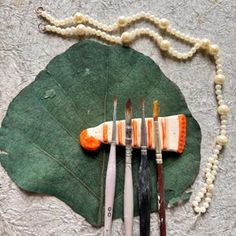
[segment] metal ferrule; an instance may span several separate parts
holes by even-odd
[[[141,155],[147,155],[147,150],[146,146],[142,146],[141,149]]]
[[[159,134],[160,136],[159,131],[158,120],[156,120],[155,122],[154,120],[155,130],[155,145],[156,143],[155,147],[156,153],[161,153],[161,147],[160,140],[159,136],[160,138]]]
[[[132,155],[132,148],[130,147],[126,147],[126,155],[127,157],[131,157]]]

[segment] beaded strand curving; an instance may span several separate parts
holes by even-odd
[[[141,12],[135,15],[127,17],[119,17],[115,23],[111,25],[104,24],[86,15],[79,13],[77,13],[73,16],[62,19],[56,19],[41,7],[36,10],[38,15],[48,21],[51,24],[40,24],[38,29],[42,32],[50,32],[65,36],[80,36],[97,37],[110,43],[125,45],[132,43],[137,37],[149,37],[164,51],[174,58],[181,60],[186,60],[192,58],[197,51],[201,49],[210,55],[214,60],[216,71],[214,80],[215,86],[215,93],[218,106],[217,109],[220,121],[220,129],[215,141],[212,153],[207,162],[204,175],[205,183],[195,198],[192,203],[194,211],[199,214],[205,213],[209,206],[212,199],[212,193],[214,188],[214,184],[217,173],[219,162],[218,160],[220,152],[227,143],[226,129],[227,121],[227,115],[229,111],[229,107],[225,103],[222,91],[222,87],[225,81],[225,77],[222,70],[222,66],[219,54],[219,48],[217,44],[212,44],[210,40],[197,38],[182,33],[171,26],[168,20],[164,18],[160,19],[149,13]],[[169,41],[165,39],[156,32],[148,28],[138,28],[128,32],[126,31],[122,33],[120,37],[118,36],[111,35],[111,33],[141,20],[148,21],[176,38],[192,45],[191,49],[187,52],[180,52],[173,47]],[[85,24],[91,25],[86,27]]]

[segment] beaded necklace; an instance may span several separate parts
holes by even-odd
[[[212,194],[214,186],[214,182],[216,177],[219,163],[218,161],[220,152],[227,143],[226,131],[227,119],[227,115],[229,111],[229,107],[225,103],[222,91],[222,87],[225,81],[225,77],[223,73],[219,52],[219,46],[215,44],[212,44],[210,40],[197,38],[191,36],[180,32],[171,26],[168,20],[164,18],[160,19],[149,13],[141,12],[135,15],[126,17],[119,17],[115,23],[111,25],[104,24],[86,15],[79,13],[77,13],[73,16],[62,19],[56,19],[48,13],[40,6],[36,11],[38,15],[50,23],[48,24],[39,24],[39,30],[42,32],[50,32],[65,36],[79,36],[96,37],[104,41],[115,44],[124,45],[131,44],[137,37],[149,37],[164,51],[172,57],[181,60],[186,60],[192,58],[200,49],[203,50],[211,56],[215,65],[215,75],[214,79],[215,87],[215,92],[217,103],[217,110],[220,121],[220,127],[219,132],[214,142],[212,154],[208,159],[205,170],[204,178],[205,182],[192,203],[193,208],[196,213],[200,215],[206,212],[212,199]],[[169,41],[165,39],[156,32],[148,28],[137,28],[129,32],[125,31],[119,36],[110,35],[111,33],[142,20],[148,21],[176,38],[192,45],[191,49],[187,52],[180,52],[173,47]],[[91,25],[86,27],[85,24]]]

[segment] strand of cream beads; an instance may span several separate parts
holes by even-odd
[[[216,72],[214,80],[215,86],[215,93],[218,105],[217,110],[220,120],[220,128],[219,133],[216,138],[212,154],[208,159],[205,170],[205,181],[204,185],[199,192],[192,203],[194,211],[199,214],[205,213],[212,199],[212,194],[217,173],[219,161],[218,160],[220,151],[227,142],[226,131],[227,119],[227,115],[229,111],[229,107],[225,103],[222,91],[222,87],[225,80],[219,55],[219,46],[211,43],[209,39],[203,39],[195,38],[180,32],[170,26],[168,19],[159,19],[149,13],[142,12],[129,17],[119,17],[117,21],[112,25],[108,25],[101,23],[86,15],[77,12],[74,16],[59,20],[53,17],[42,8],[41,7],[36,10],[38,15],[42,17],[50,23],[49,25],[40,24],[39,29],[43,32],[51,32],[65,36],[87,36],[98,37],[108,42],[116,44],[128,44],[135,40],[138,37],[149,37],[156,42],[160,48],[171,56],[180,60],[185,60],[193,57],[194,54],[200,49],[205,50],[208,54],[214,58],[216,68]],[[132,31],[122,33],[121,37],[108,34],[110,33],[124,27],[141,20],[148,21],[175,37],[192,45],[192,47],[188,52],[182,53],[173,48],[170,42],[166,40],[156,32],[147,28],[138,28]],[[91,26],[85,26],[84,24],[87,24]]]

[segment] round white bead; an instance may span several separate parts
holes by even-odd
[[[131,34],[128,32],[124,32],[123,34],[122,32],[121,39],[122,43],[125,43],[126,44],[131,42],[132,40]]]
[[[167,29],[169,25],[169,21],[167,19],[164,18],[160,19],[159,24],[159,25],[161,29]]]
[[[67,28],[65,30],[65,35],[69,35],[70,34],[70,30],[71,29]]]
[[[219,150],[215,148],[213,149],[213,153],[218,155],[219,154]]]
[[[214,82],[217,84],[222,85],[223,84],[225,80],[225,76],[222,74],[217,74],[215,77]]]
[[[212,177],[212,175],[209,171],[206,175],[207,180],[208,179]]]
[[[220,128],[221,130],[225,130],[226,129],[226,125],[221,125]],[[221,121],[221,123],[222,123],[222,122]]]
[[[127,20],[124,16],[120,16],[122,17],[119,17],[118,21],[118,25],[121,27],[123,27],[127,25]]]
[[[185,39],[186,38],[186,34],[184,33],[182,33],[182,38]]]
[[[200,202],[201,202],[201,199],[198,195],[195,199],[195,201]]]
[[[204,202],[203,205],[203,207],[208,208],[209,207],[209,203],[208,202]]]
[[[183,34],[179,31],[177,31],[176,34],[177,37],[182,38],[183,36]]]
[[[80,35],[84,35],[85,34],[85,30],[86,30],[85,26],[80,24],[80,26],[79,24],[76,28],[77,33]]]
[[[225,125],[225,130],[226,128],[227,120],[225,119],[221,119],[221,124],[224,125]]]
[[[196,207],[200,204],[196,201],[193,201],[192,204],[195,208]]]
[[[211,168],[216,171],[218,170],[218,167],[219,166],[215,165]]]
[[[218,54],[219,50],[219,46],[215,44],[210,44],[208,48],[209,52],[211,55],[215,55]]]
[[[206,195],[209,199],[210,198],[212,197],[212,193],[211,192],[207,192]]]
[[[226,115],[229,111],[229,107],[226,105],[220,105],[217,110],[220,115]]]
[[[223,72],[223,70],[222,69],[218,69],[216,70],[217,74],[222,74]]]
[[[226,120],[227,119],[227,115],[221,115],[220,118],[222,120]]]
[[[211,43],[209,39],[202,39],[201,42],[201,46],[203,49],[207,49],[209,47],[210,43]]]
[[[194,211],[197,213],[200,213],[201,210],[200,207],[194,207]]]
[[[206,197],[205,200],[206,202],[210,203],[211,202],[211,198],[210,197]]]
[[[202,187],[204,188],[201,188],[201,192],[205,194],[207,192],[206,187]]]
[[[58,34],[64,35],[65,33],[65,29],[56,29],[55,27],[54,32],[60,33]]]
[[[191,41],[191,37],[189,35],[185,34],[185,38],[183,38],[187,41]]]
[[[140,14],[143,18],[146,14],[146,12],[145,11],[141,11]]]
[[[176,56],[178,59],[182,59],[182,54],[178,52],[177,51]]]
[[[180,31],[176,30],[175,35],[175,36],[180,37],[181,33]]]
[[[68,18],[69,23],[73,23],[74,17],[72,16]],[[84,17],[83,16],[83,18],[84,18]]]
[[[212,164],[211,163],[207,163],[206,166],[207,168],[211,168],[212,166]]]
[[[220,145],[225,145],[226,144],[228,140],[226,136],[224,135],[219,135],[218,137],[217,135],[216,142]]]
[[[217,154],[213,154],[212,156],[214,159],[218,158],[218,155]]]
[[[219,106],[220,105],[224,105],[225,103],[223,99],[222,99],[218,101]]]
[[[168,51],[170,55],[174,56],[174,50],[171,46]]]
[[[208,160],[209,164],[212,166],[213,161],[214,163],[215,158],[214,157],[210,157]]]
[[[76,28],[74,27],[69,27],[71,28],[67,28],[69,29],[68,33],[70,34],[68,35],[73,35],[75,31]]]
[[[215,176],[216,176],[217,173],[216,170],[212,170],[211,174]]]
[[[211,169],[207,167],[206,169],[205,167],[205,172],[208,173],[212,172],[211,171]]]
[[[212,178],[208,178],[206,182],[208,183],[206,184],[210,184],[209,185],[213,183],[213,179]]]
[[[218,159],[217,161],[216,159],[214,162],[214,165],[218,165],[219,163]]]
[[[204,193],[200,192],[199,191],[198,196],[201,200],[202,197],[203,199]]]
[[[149,19],[153,17],[153,15],[151,13],[147,12],[145,12],[145,17],[149,18]]]
[[[221,136],[222,135],[226,135],[227,133],[225,129],[224,129],[220,131]]]
[[[189,38],[189,42],[192,43],[196,42],[195,38],[190,36]]]
[[[205,213],[206,212],[206,208],[202,206],[201,208],[200,206],[200,212]]]
[[[174,28],[169,27],[169,31],[174,35],[176,34],[177,30]]]
[[[207,187],[207,188],[209,191],[213,190],[214,186],[213,184],[209,184]]]
[[[167,40],[162,40],[160,43],[160,48],[164,51],[168,51],[170,47],[170,42]]]
[[[76,13],[74,17],[74,19],[77,24],[81,24],[82,23],[85,21],[85,17],[80,13]]]
[[[222,145],[216,145],[216,149],[221,150],[222,149]]]

